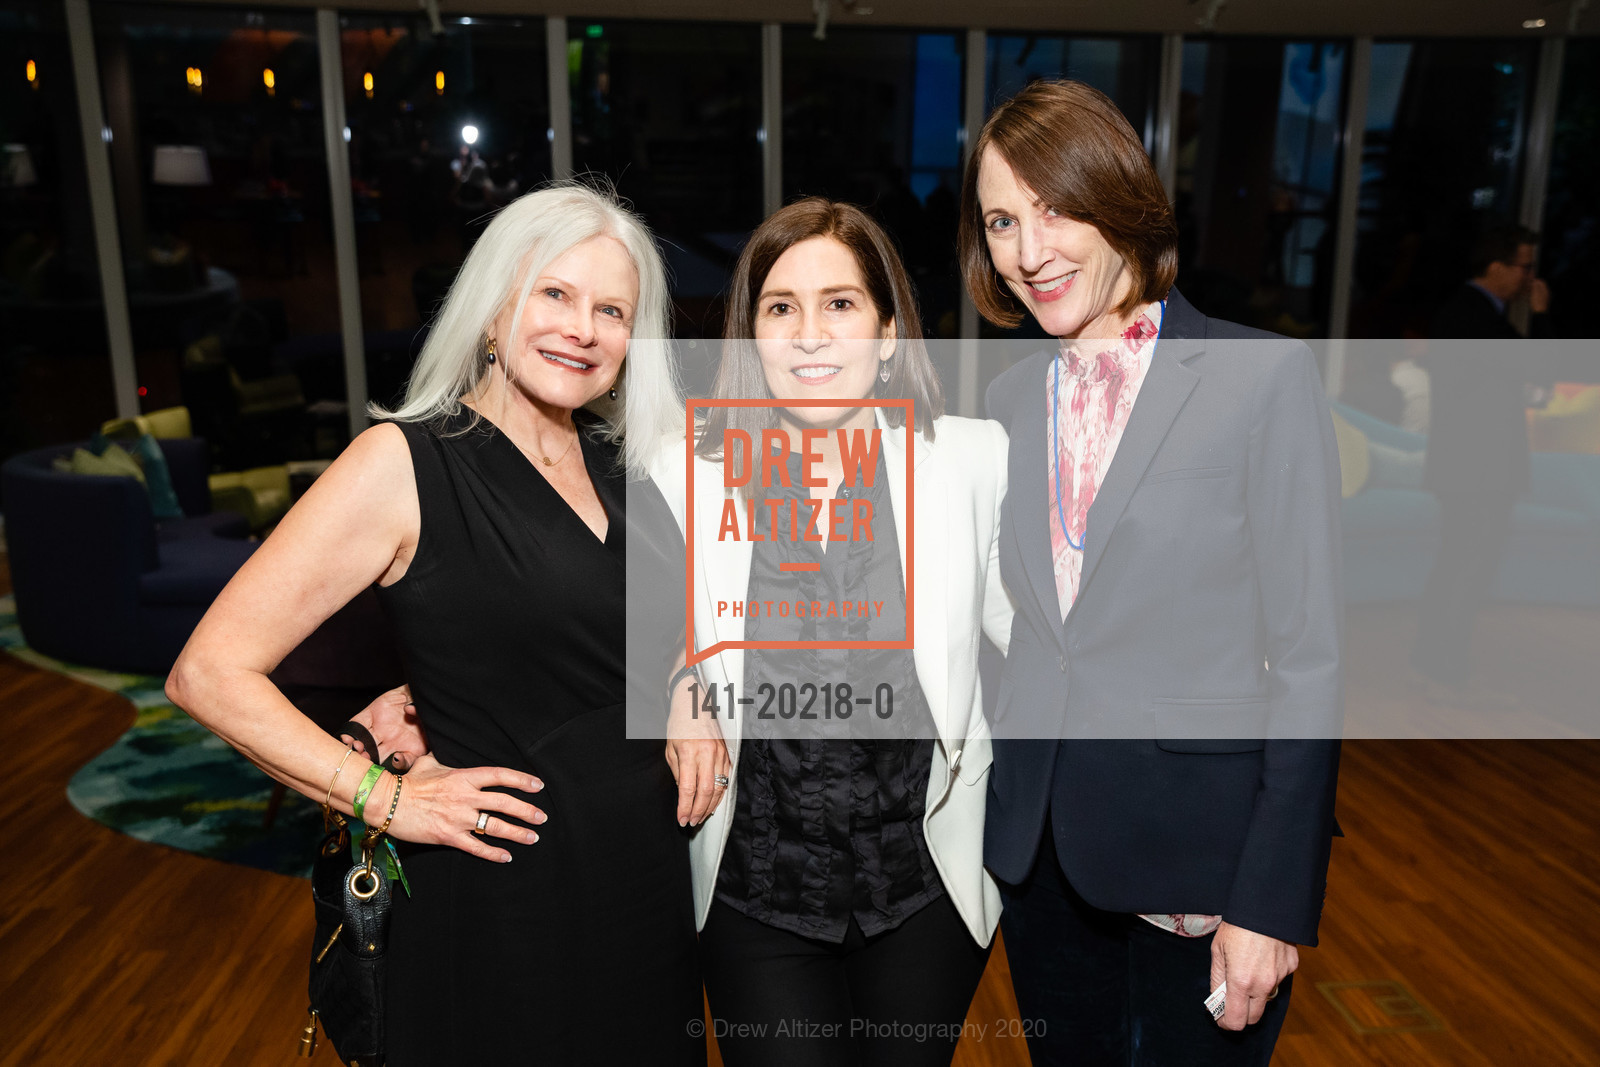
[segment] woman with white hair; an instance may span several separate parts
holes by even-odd
[[[704,1063],[705,1045],[685,1024],[702,1014],[686,841],[675,822],[676,790],[657,743],[624,738],[624,529],[638,530],[638,515],[623,516],[625,481],[643,470],[640,443],[682,426],[667,342],[667,296],[660,256],[646,228],[607,194],[564,184],[527,194],[499,213],[469,254],[423,350],[403,405],[357,439],[308,492],[219,597],[190,640],[167,683],[173,700],[281,782],[376,825],[388,815],[411,893],[395,889],[387,962],[387,1062],[394,1066],[467,1062]],[[400,779],[316,727],[268,681],[275,664],[336,610],[374,581],[396,632],[429,749]]]

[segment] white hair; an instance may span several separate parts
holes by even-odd
[[[602,191],[574,182],[557,182],[528,193],[499,211],[476,242],[450,288],[409,379],[403,403],[393,412],[369,403],[373,418],[417,422],[456,415],[463,399],[481,385],[492,366],[487,361],[486,339],[502,309],[515,299],[514,337],[533,285],[548,264],[572,248],[596,236],[610,236],[623,245],[637,271],[639,290],[626,358],[615,386],[616,400],[604,395],[587,406],[603,420],[605,440],[621,443],[625,465],[632,476],[643,476],[651,452],[663,435],[682,429],[684,412],[668,330],[669,301],[664,266],[650,230],[608,190]]]

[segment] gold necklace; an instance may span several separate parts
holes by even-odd
[[[573,439],[559,457],[552,459],[540,452],[540,457],[543,463],[547,466],[553,466],[562,461],[571,450],[577,442],[576,432]]]

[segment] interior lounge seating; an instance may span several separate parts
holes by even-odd
[[[294,470],[308,468],[318,473],[327,466],[327,461],[301,461],[297,463],[272,465],[241,470],[210,473],[207,479],[212,510],[233,512],[245,518],[250,531],[259,533],[282,518],[291,505],[294,496],[292,482]],[[102,424],[101,432],[109,437],[132,436],[148,433],[157,439],[192,437],[191,416],[186,406],[176,406],[143,414],[130,419],[113,419]]]
[[[1343,507],[1346,603],[1353,604],[1414,600],[1420,596],[1438,546],[1438,500],[1422,486],[1425,437],[1402,430],[1344,404],[1332,404],[1347,429],[1340,434],[1341,462],[1345,470],[1346,491]],[[1495,596],[1502,601],[1600,608],[1600,455],[1534,451],[1530,488],[1516,503],[1510,542],[1495,578]]]
[[[213,511],[207,482],[208,444],[198,437],[159,440],[184,517],[156,521],[145,488],[133,477],[62,472],[52,465],[58,457],[70,455],[79,444],[65,444],[19,454],[0,467],[0,499],[4,500],[8,553],[19,624],[31,649],[71,663],[137,673],[165,674],[214,598],[255,549],[244,518],[230,511]]]

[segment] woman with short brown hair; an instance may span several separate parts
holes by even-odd
[[[1340,716],[1339,468],[1331,424],[1312,355],[1303,344],[1204,316],[1175,291],[1177,233],[1170,205],[1138,138],[1109,98],[1078,82],[1036,82],[994,111],[975,142],[963,186],[960,246],[965,281],[975,305],[994,324],[1014,327],[1029,313],[1059,344],[1005,371],[988,390],[988,410],[1010,433],[1009,490],[1001,517],[1001,573],[1017,607],[997,708],[984,860],[1006,898],[1002,924],[1022,1018],[1041,1020],[1028,1039],[1035,1065],[1266,1064],[1284,1019],[1300,944],[1315,944],[1330,852]],[[1223,1006],[1210,1017],[1208,997],[1222,987]]]
[[[1062,216],[1093,227],[1125,265],[1130,281],[1114,312],[1129,314],[1139,305],[1160,302],[1175,282],[1178,268],[1178,232],[1167,196],[1143,147],[1116,106],[1102,94],[1081,82],[1035,82],[999,108],[985,125],[968,160],[963,183],[958,241],[963,280],[980,314],[996,325],[1012,329],[1023,322],[1025,307],[998,272],[986,241],[978,179],[989,150],[1010,167],[1019,183]]]

